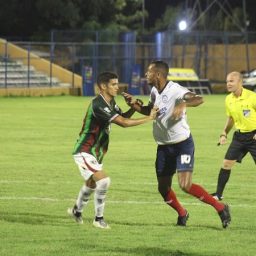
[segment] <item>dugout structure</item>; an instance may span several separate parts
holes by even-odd
[[[171,68],[170,67],[169,72],[167,79],[176,82],[192,91],[193,92],[197,94],[211,94],[212,92],[210,81],[207,79],[200,79],[196,73],[193,69],[183,68]]]

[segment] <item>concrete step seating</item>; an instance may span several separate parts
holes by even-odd
[[[43,87],[56,86],[60,86],[62,85],[58,79],[53,77],[51,78],[47,75],[41,72],[35,70],[34,66],[29,66],[29,67],[25,65],[20,61],[15,61],[9,60],[6,62],[0,59],[0,88],[4,88],[9,87],[7,88],[16,87],[25,87],[23,88],[32,87]],[[67,86],[66,83],[65,86]]]

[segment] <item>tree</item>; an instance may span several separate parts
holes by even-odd
[[[0,0],[0,35],[4,36],[28,38],[29,37],[49,40],[49,34],[52,29],[66,30],[71,29],[98,30],[108,29],[121,31],[134,30],[141,30],[142,17],[148,14],[142,10],[142,0],[53,0],[7,0],[9,1]]]
[[[155,26],[150,30],[150,32],[154,32],[161,31],[169,29],[174,30],[176,30],[178,20],[182,9],[181,6],[175,7],[168,6],[165,11],[161,18],[156,20]]]

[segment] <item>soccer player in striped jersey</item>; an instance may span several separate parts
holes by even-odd
[[[107,174],[103,171],[103,166],[102,161],[104,156],[108,149],[109,140],[110,124],[113,123],[123,127],[129,127],[139,125],[154,120],[158,111],[158,108],[153,108],[149,115],[141,118],[135,119],[129,118],[136,112],[131,107],[127,112],[123,113],[116,103],[114,99],[118,92],[118,76],[112,72],[102,72],[97,79],[97,84],[101,93],[93,99],[87,110],[79,136],[74,148],[73,155],[75,161],[85,182],[85,183],[80,190],[75,205],[71,208],[68,209],[68,214],[76,220],[79,224],[83,224],[82,213],[84,207],[88,202],[90,196],[94,191],[95,218],[93,222],[93,225],[98,228],[108,229],[110,227],[103,218],[106,194],[110,184],[110,179]],[[142,104],[142,101],[136,101],[136,104]]]
[[[128,94],[124,94],[127,104],[133,107],[137,111],[143,114],[148,115],[153,106],[159,107],[159,112],[153,124],[153,136],[158,146],[155,165],[158,184],[158,189],[165,202],[178,213],[177,225],[181,226],[185,226],[189,216],[188,212],[181,204],[177,198],[172,186],[173,175],[177,172],[178,180],[180,188],[185,192],[214,207],[220,217],[223,228],[227,227],[231,220],[228,205],[219,202],[214,198],[201,186],[192,182],[192,176],[194,164],[194,143],[187,120],[186,113],[186,107],[195,107],[203,103],[202,97],[191,92],[186,88],[181,86],[177,83],[167,80],[169,69],[168,64],[162,61],[153,61],[148,67],[146,74],[148,84],[152,86],[150,97],[150,101],[148,106],[141,106],[137,104],[133,104],[132,96]]]

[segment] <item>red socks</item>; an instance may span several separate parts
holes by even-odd
[[[212,206],[216,209],[217,212],[219,212],[223,210],[224,208],[224,204],[219,202],[210,195],[204,188],[199,185],[193,183],[189,191],[187,192],[191,195],[197,198],[203,202]],[[174,209],[176,210],[179,216],[184,216],[186,215],[186,211],[184,207],[180,204],[173,190],[169,190],[166,196],[165,197],[165,202]]]
[[[169,190],[166,196],[165,197],[165,202],[174,209],[176,210],[179,216],[184,216],[186,215],[186,211],[183,207],[179,202],[173,190]]]
[[[205,203],[213,206],[216,210],[218,212],[222,211],[224,208],[224,204],[223,204],[219,202],[210,195],[204,188],[199,185],[193,183],[188,193],[195,197],[196,197],[200,200]]]

